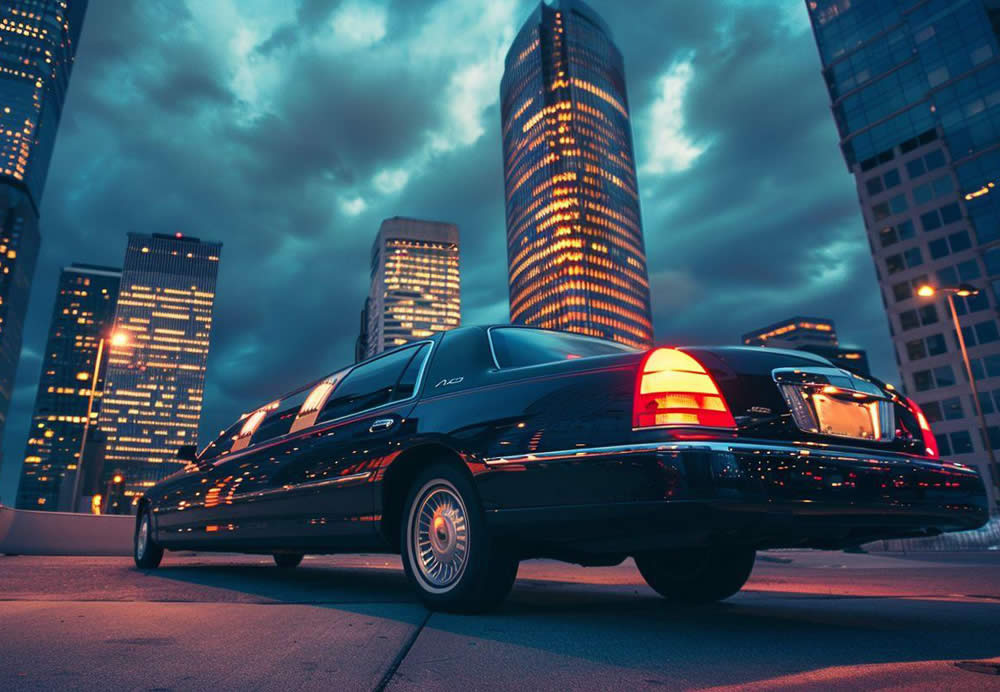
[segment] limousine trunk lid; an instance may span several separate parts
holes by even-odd
[[[786,441],[810,441],[911,453],[923,453],[922,437],[916,417],[890,390],[877,381],[838,368],[825,359],[809,353],[768,348],[738,347],[692,347],[682,349],[696,358],[710,373],[724,396],[736,423],[740,437]]]

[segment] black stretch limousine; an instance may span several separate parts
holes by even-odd
[[[633,555],[644,579],[668,600],[703,602],[727,598],[746,583],[758,549],[797,546],[834,549],[874,539],[926,535],[981,526],[988,517],[984,485],[974,468],[940,459],[929,425],[916,405],[887,386],[837,368],[822,358],[803,352],[737,347],[633,349],[599,339],[522,327],[463,327],[364,361],[299,389],[244,416],[197,455],[193,447],[180,450],[187,467],[151,488],[138,504],[134,559],[140,568],[156,568],[166,548],[271,553],[280,567],[295,567],[306,553],[381,551],[401,553],[408,578],[428,607],[469,612],[497,606],[511,589],[521,558],[550,557],[587,565],[612,565]]]

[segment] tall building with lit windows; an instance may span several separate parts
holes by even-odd
[[[506,57],[500,93],[505,181],[510,310],[512,322],[602,337],[637,346],[650,346],[653,338],[647,270],[623,59],[605,22],[579,0],[557,0],[552,6],[541,2],[518,33]]]
[[[178,235],[129,233],[109,353],[99,420],[100,429],[105,439],[104,476],[123,474],[126,498],[134,498],[154,483],[182,466],[174,457],[179,446],[197,444],[221,244]]]
[[[74,484],[84,430],[89,408],[91,419],[88,429],[96,425],[106,363],[102,341],[109,338],[117,301],[121,271],[114,268],[84,264],[71,264],[61,272],[41,369],[17,496],[17,507],[24,509],[71,511]]]
[[[38,212],[87,3],[83,0],[4,0],[0,5],[0,438],[4,428],[22,343],[22,329],[40,242]]]
[[[916,290],[926,283],[943,289],[969,282],[981,292],[955,301],[978,387],[992,448],[1000,450],[1000,229],[1000,3],[990,0],[809,0],[805,3],[811,20],[848,171],[854,176],[904,388],[923,409],[934,428],[942,454],[977,466],[990,479],[985,444],[945,296],[922,298]]]
[[[454,224],[397,217],[393,217],[382,222],[371,251],[371,278],[370,291],[362,314],[367,323],[361,330],[358,341],[358,355],[370,356],[460,325],[461,315],[459,260],[459,230]]]

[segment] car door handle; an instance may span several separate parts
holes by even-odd
[[[374,421],[369,428],[370,433],[387,430],[393,426],[395,422],[395,419],[379,419]]]

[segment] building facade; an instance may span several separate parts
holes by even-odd
[[[17,508],[73,512],[73,486],[79,462],[84,430],[96,425],[106,363],[104,346],[109,339],[117,301],[121,271],[113,268],[83,264],[73,264],[63,268],[59,280],[24,457],[17,498]]]
[[[371,251],[371,284],[362,315],[367,315],[367,326],[362,328],[358,343],[364,339],[364,358],[460,325],[461,319],[459,230],[454,224],[397,217],[393,217],[382,222]]]
[[[368,353],[369,334],[368,334],[371,297],[365,299],[364,306],[360,314],[359,334],[355,343],[355,362],[359,362],[367,357]]]
[[[518,33],[506,57],[500,93],[505,183],[510,314],[513,323],[570,331],[643,347],[651,345],[653,338],[647,270],[623,59],[605,22],[579,0],[558,0],[552,5],[541,3]]]
[[[935,429],[942,454],[977,466],[990,479],[986,449],[946,301],[942,295],[929,299],[916,295],[923,283],[943,288],[970,282],[981,292],[956,301],[993,448],[1000,448],[1000,327],[997,310],[1000,287],[1000,117],[1000,46],[997,36],[1000,14],[992,0],[807,0],[844,159],[855,180],[905,391],[921,406]]]
[[[0,438],[3,433],[22,342],[22,329],[40,243],[38,212],[87,4],[86,0],[5,0],[0,6],[0,266],[0,425]]]
[[[801,350],[809,352],[826,358],[838,366],[862,375],[871,376],[866,350],[841,346],[833,320],[823,318],[796,316],[744,334],[741,338],[743,345]]]
[[[183,466],[175,457],[178,447],[197,444],[221,245],[181,235],[129,233],[99,418],[99,428],[105,440],[103,482],[116,475],[123,475],[125,496],[131,501],[157,481]]]

